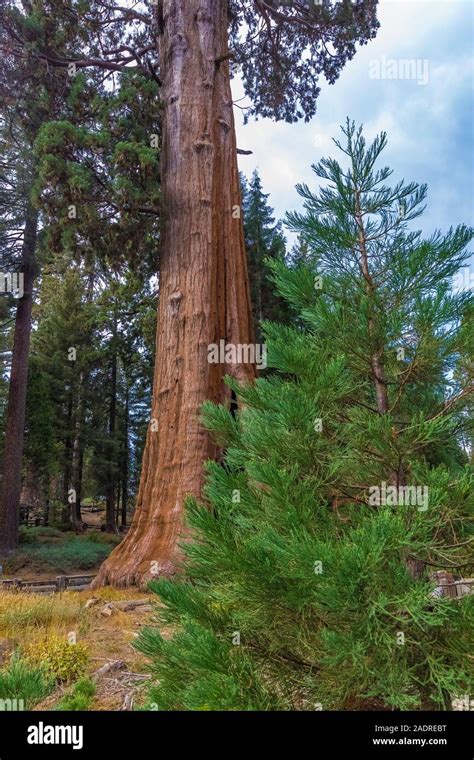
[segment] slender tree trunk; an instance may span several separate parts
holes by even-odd
[[[44,513],[44,525],[47,526],[49,525],[50,503],[50,500],[49,491],[46,496],[45,506]]]
[[[128,485],[127,476],[124,476],[122,486],[122,492],[121,505],[122,503],[121,512],[121,523],[120,523],[122,527],[126,527],[127,523],[127,517],[128,495]]]
[[[222,381],[224,374],[232,374],[243,381],[255,378],[254,365],[209,364],[207,347],[223,339],[232,344],[253,343],[252,323],[246,257],[240,213],[240,193],[228,58],[227,28],[227,0],[164,0],[159,36],[164,114],[162,152],[162,235],[160,247],[160,289],[152,416],[147,435],[136,511],[128,535],[103,564],[94,584],[126,585],[143,584],[156,575],[174,574],[181,555],[176,542],[187,535],[183,527],[183,504],[187,494],[200,495],[203,482],[203,461],[217,456],[217,448],[199,422],[200,407],[205,398],[219,403],[231,398]]]
[[[0,501],[0,556],[7,556],[18,547],[19,504],[21,485],[21,470],[23,450],[27,384],[33,291],[35,257],[38,221],[38,212],[30,202],[27,204],[22,252],[23,296],[19,299],[16,314],[14,339],[5,431],[5,449],[3,469],[2,490]]]
[[[115,438],[116,418],[117,396],[117,351],[116,346],[117,324],[117,320],[114,315],[112,346],[111,377],[110,396],[109,419],[109,457],[107,477],[106,512],[106,528],[107,532],[114,532],[116,527],[115,512],[116,487],[115,466]]]
[[[119,524],[120,512],[120,502],[122,490],[121,475],[116,479],[116,484],[115,507],[115,525],[117,528]]]
[[[384,346],[374,346],[371,358],[371,365],[375,391],[378,414],[384,415],[388,413],[389,407],[388,389],[383,358]],[[359,232],[358,238],[361,256],[361,268],[366,284],[366,291],[369,299],[374,297],[375,287],[370,271],[365,232],[359,199],[359,194],[356,190],[356,216]],[[405,557],[405,565],[412,578],[416,580],[423,576],[425,566],[424,562],[414,557]],[[403,465],[400,461],[397,468],[390,469],[388,476],[390,484],[398,488],[406,485],[406,475]],[[369,336],[373,337],[375,333],[375,322],[370,316],[368,326]]]
[[[383,346],[373,346],[373,351],[371,357],[371,366],[376,396],[377,408],[380,414],[384,414],[388,412],[389,407],[387,385],[383,360]],[[375,286],[372,277],[370,273],[366,240],[365,231],[359,198],[359,193],[356,189],[355,195],[356,201],[356,219],[358,227],[358,239],[361,257],[360,262],[360,267],[366,283],[366,290],[369,300],[372,300],[375,294]],[[373,317],[370,316],[368,325],[369,335],[372,340],[374,340],[375,327]]]
[[[82,436],[80,440],[79,461],[78,472],[77,489],[77,493],[76,512],[77,520],[82,523],[82,513],[81,509],[82,497],[82,483],[84,467],[84,441]]]
[[[61,522],[64,527],[70,526],[70,522],[75,523],[75,503],[70,503],[70,488],[72,488],[73,458],[73,446],[74,446],[72,429],[73,421],[73,401],[74,392],[71,386],[67,403],[66,432],[64,446],[64,462],[63,485],[63,507],[61,517]]]
[[[75,494],[75,500],[71,505],[71,516],[73,524],[77,525],[82,522],[81,507],[82,483],[83,445],[83,418],[84,412],[83,393],[84,377],[82,372],[79,379],[76,413],[75,428],[72,459],[72,484]]]
[[[129,389],[128,382],[126,379],[125,402],[125,411],[123,447],[122,476],[122,498],[121,525],[124,527],[127,523],[128,484],[129,470],[129,450],[128,446],[129,424]]]

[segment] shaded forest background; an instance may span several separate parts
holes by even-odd
[[[100,246],[108,246],[110,252],[103,262],[92,250],[93,241],[79,243],[73,258],[62,248],[67,244],[68,232],[61,224],[60,207],[56,198],[57,220],[54,225],[46,224],[40,232],[39,257],[41,272],[35,284],[30,363],[28,377],[25,447],[22,467],[21,520],[63,528],[81,528],[83,505],[104,509],[103,529],[114,531],[130,522],[140,475],[141,460],[147,427],[150,421],[150,403],[153,375],[158,287],[155,256],[157,242],[152,233],[144,240],[141,256],[148,264],[139,270],[133,241],[127,241],[127,257],[118,264],[120,240],[113,227],[100,229]],[[290,318],[289,308],[275,290],[266,261],[267,257],[297,262],[304,256],[305,245],[298,245],[288,252],[281,221],[276,221],[257,170],[249,180],[241,174],[242,206],[256,336],[262,340],[260,325],[266,319],[286,321]],[[3,462],[6,406],[14,329],[15,297],[5,293],[1,302],[2,372],[0,390],[0,407],[2,415],[0,461]],[[4,232],[10,243],[3,253],[1,269],[5,271],[14,259],[18,232],[10,228]],[[71,501],[72,488],[75,493],[75,501]]]

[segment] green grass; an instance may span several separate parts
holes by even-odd
[[[54,678],[49,677],[41,668],[29,666],[15,655],[11,660],[9,665],[6,669],[0,670],[0,700],[12,700],[23,701],[23,709],[28,710],[51,693],[55,684]]]
[[[96,689],[94,682],[88,677],[82,677],[76,682],[72,688],[57,704],[54,709],[60,711],[84,711],[89,709],[95,695]]]
[[[19,531],[19,544],[36,544],[39,542],[46,540],[62,539],[64,534],[59,530],[55,528],[47,526],[28,527],[21,525]]]
[[[85,535],[79,535],[68,533],[62,533],[50,528],[45,535],[45,528],[30,528],[21,548],[9,559],[4,568],[5,574],[17,574],[23,569],[30,571],[58,573],[68,573],[72,570],[88,570],[98,566],[108,555],[118,541],[119,537],[112,537],[102,538],[103,534],[96,532]]]
[[[79,537],[74,536],[69,538],[64,544],[54,545],[46,545],[33,548],[31,552],[31,558],[44,568],[66,573],[72,568],[84,569],[85,570],[95,567],[107,557],[112,547],[108,545],[95,543],[89,540]]]

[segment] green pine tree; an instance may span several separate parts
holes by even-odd
[[[297,267],[303,264],[307,264],[310,256],[309,246],[307,242],[301,234],[299,234],[297,240],[292,249],[289,256],[292,266]]]
[[[142,632],[138,647],[151,658],[155,682],[149,698],[161,710],[377,709],[450,709],[453,698],[473,691],[469,646],[474,596],[440,597],[432,571],[443,569],[469,574],[469,478],[461,445],[469,387],[453,369],[465,349],[468,295],[452,293],[449,282],[467,257],[465,248],[473,233],[463,226],[424,240],[408,223],[421,213],[427,188],[401,182],[391,189],[386,183],[390,170],[375,166],[387,140],[384,134],[367,146],[361,131],[348,122],[344,130],[345,167],[331,157],[313,168],[327,182],[317,195],[302,185],[305,213],[288,215],[291,227],[305,236],[312,254],[312,265],[289,269],[280,262],[271,263],[280,291],[301,314],[297,326],[264,325],[270,364],[277,372],[247,388],[228,381],[244,404],[238,417],[208,402],[203,419],[226,450],[224,464],[209,463],[205,504],[189,503],[189,519],[197,540],[185,546],[185,579],[153,583],[165,607],[157,614],[176,631],[167,640],[153,627]],[[443,456],[443,449],[456,450],[456,456]]]
[[[281,222],[276,222],[273,213],[273,209],[268,202],[269,194],[264,193],[261,180],[257,170],[255,169],[249,182],[241,175],[242,200],[244,215],[244,231],[248,262],[249,278],[254,321],[257,338],[261,340],[261,325],[264,320],[271,320],[288,321],[288,310],[285,302],[278,293],[271,279],[267,259],[284,259],[286,250],[286,242],[283,234]]]

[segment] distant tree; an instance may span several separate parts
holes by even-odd
[[[35,307],[35,318],[38,324],[32,340],[32,359],[35,370],[31,388],[28,392],[28,409],[26,429],[26,468],[35,472],[46,498],[60,498],[62,505],[62,521],[65,526],[81,523],[81,503],[84,498],[104,496],[107,504],[106,521],[108,530],[115,530],[117,502],[136,491],[136,464],[134,460],[142,448],[136,432],[145,429],[148,411],[141,397],[151,393],[152,351],[148,334],[148,344],[143,337],[145,320],[154,318],[154,299],[148,282],[141,281],[136,275],[105,277],[68,262],[61,262],[57,255],[49,265],[42,279],[39,304]],[[51,479],[60,474],[61,493],[48,493]],[[53,444],[50,439],[50,415],[54,418]],[[38,404],[37,393],[42,393],[42,403]],[[44,440],[41,452],[41,437],[44,433]]]
[[[266,262],[266,258],[285,258],[286,242],[283,234],[281,222],[276,223],[273,214],[273,210],[268,203],[269,194],[263,193],[261,179],[256,169],[249,182],[241,175],[242,197],[242,204],[244,215],[244,228],[245,244],[247,253],[251,299],[255,330],[257,339],[261,341],[261,332],[260,325],[264,319],[275,319],[280,318],[283,322],[287,315],[286,305],[277,292],[269,276],[270,271]]]
[[[61,119],[44,124],[38,135],[35,146],[38,159],[37,200],[47,220],[44,248],[52,260],[48,266],[61,266],[61,261],[85,267],[95,285],[92,299],[98,311],[95,350],[105,366],[88,374],[78,373],[81,389],[76,390],[69,416],[78,433],[67,437],[65,482],[69,481],[71,472],[77,498],[78,520],[80,516],[79,488],[83,478],[88,479],[80,464],[89,461],[87,447],[93,447],[95,468],[94,486],[106,499],[106,526],[109,531],[115,530],[118,499],[128,501],[128,442],[128,423],[123,420],[126,430],[120,440],[121,415],[133,408],[133,400],[124,398],[122,410],[119,397],[124,383],[124,365],[138,365],[129,358],[140,342],[136,326],[145,302],[151,305],[153,296],[150,279],[157,271],[159,176],[159,150],[150,144],[150,136],[159,133],[156,81],[148,79],[138,72],[125,70],[114,85],[105,86],[96,71],[90,79],[80,72],[75,73]],[[145,370],[141,376],[144,392],[150,385]],[[92,428],[84,439],[82,431],[86,421]],[[129,378],[129,393],[133,393],[134,379]]]
[[[73,79],[61,120],[52,120],[44,124],[37,137],[35,148],[38,159],[38,178],[35,186],[38,202],[47,219],[47,247],[50,252],[56,252],[84,262],[93,269],[98,262],[116,272],[130,268],[146,276],[156,275],[158,260],[157,252],[159,221],[159,151],[150,145],[150,136],[159,131],[159,122],[154,109],[158,91],[156,82],[147,80],[138,73],[125,71],[114,87],[105,87],[95,78],[90,82],[79,72]]]
[[[44,275],[41,283],[40,302],[34,310],[38,325],[32,339],[32,361],[35,369],[33,386],[28,391],[28,410],[26,430],[26,464],[34,469],[42,483],[46,501],[50,498],[49,488],[52,477],[60,474],[62,487],[60,496],[62,504],[62,521],[64,525],[77,524],[81,519],[80,510],[81,480],[79,468],[85,437],[85,412],[87,400],[87,379],[96,359],[97,329],[93,305],[86,296],[87,278],[79,269],[70,267],[65,271],[58,270]],[[38,424],[42,421],[41,428],[45,429],[44,452],[41,457],[38,452],[40,445]],[[49,426],[51,411],[54,415],[54,446],[51,445]],[[44,396],[40,409],[35,404],[38,383]]]
[[[24,436],[29,350],[39,216],[33,197],[33,186],[36,176],[36,164],[33,153],[34,140],[42,123],[56,113],[58,105],[58,85],[61,78],[56,71],[50,71],[44,62],[40,66],[27,47],[20,59],[15,53],[14,42],[5,23],[4,11],[13,16],[17,25],[28,38],[31,29],[37,27],[37,16],[33,13],[27,18],[16,5],[0,9],[0,48],[3,60],[0,72],[1,144],[4,151],[0,198],[7,190],[11,190],[11,209],[1,205],[2,219],[0,223],[7,236],[7,255],[10,273],[15,272],[23,278],[17,304],[9,377],[8,399],[5,412],[5,429],[2,486],[0,497],[0,556],[6,556],[18,546],[19,503],[21,484],[21,471]]]
[[[42,363],[33,351],[29,363],[25,425],[25,442],[22,473],[22,480],[24,484],[31,487],[39,500],[39,504],[43,507],[43,513],[47,514],[50,501],[50,487],[52,479],[59,474],[59,460],[57,426],[58,422],[57,405],[53,398],[50,379]]]
[[[294,266],[298,266],[302,264],[308,264],[310,258],[310,254],[309,247],[307,242],[302,235],[298,235],[297,242],[293,246],[289,256],[289,259],[293,267]]]

